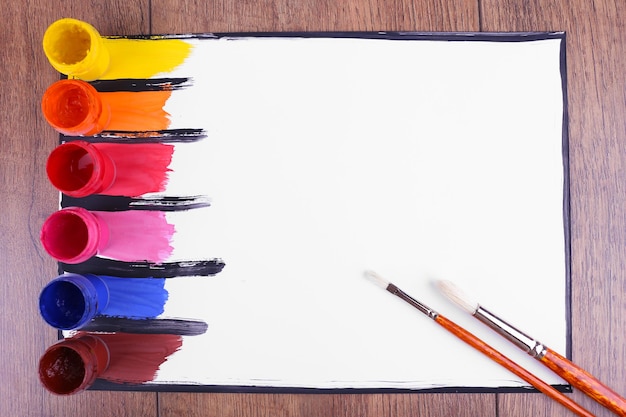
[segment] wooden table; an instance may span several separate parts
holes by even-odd
[[[626,396],[626,163],[626,2],[622,0],[304,0],[215,0],[57,1],[35,0],[27,2],[4,2],[0,42],[1,65],[0,184],[4,198],[0,217],[2,277],[2,352],[0,416],[224,416],[440,416],[570,416],[565,409],[540,394],[428,394],[324,395],[89,392],[65,398],[51,395],[40,386],[35,365],[44,349],[56,340],[56,332],[41,321],[36,303],[40,289],[55,274],[56,264],[42,249],[37,238],[44,219],[57,208],[57,194],[45,178],[44,161],[59,139],[40,114],[39,104],[46,87],[58,78],[42,52],[41,41],[45,27],[60,17],[73,17],[94,23],[103,35],[244,31],[535,31],[562,30],[567,32],[568,97],[570,152],[572,243],[572,304],[573,360]],[[576,391],[571,397],[599,416],[609,413]]]

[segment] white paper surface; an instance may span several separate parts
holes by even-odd
[[[511,387],[528,385],[469,347],[413,308],[364,279],[363,272],[371,268],[425,304],[462,325],[550,383],[564,382],[438,294],[431,282],[437,279],[452,280],[492,311],[561,353],[566,351],[566,289],[562,141],[563,101],[560,67],[561,39],[521,42],[252,38],[195,40],[192,56],[167,77],[193,77],[193,87],[174,91],[165,109],[172,115],[172,128],[205,128],[209,137],[198,143],[176,145],[167,195],[208,195],[213,204],[209,208],[166,214],[176,224],[173,259],[222,258],[227,266],[213,278],[190,277],[167,280],[170,296],[164,316],[200,318],[210,324],[206,335],[185,338],[183,348],[162,365],[156,383],[333,388]]]

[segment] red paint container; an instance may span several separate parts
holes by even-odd
[[[107,153],[101,151],[94,145],[84,141],[73,141],[58,146],[49,156],[46,167],[48,177],[52,184],[63,193],[75,197],[83,197],[104,192],[112,186],[116,176],[116,168],[112,159]]]
[[[82,335],[77,337],[60,341],[48,348],[41,358],[39,364],[39,376],[42,383],[50,392],[60,395],[68,395],[77,393],[91,386],[98,376],[104,372],[109,365],[110,356],[108,346],[99,338],[92,335]]]
[[[78,80],[61,80],[52,84],[43,95],[41,107],[45,118],[49,124],[59,132],[66,135],[73,136],[94,135],[104,130],[110,122],[111,114],[109,106],[93,86],[86,82]]]
[[[169,171],[168,167],[172,160],[173,145],[158,143],[130,144],[104,143],[91,143],[81,140],[76,140],[59,145],[50,154],[47,161],[46,169],[49,180],[58,190],[70,196],[80,198],[95,194],[101,194],[134,197],[147,193],[164,191]]]

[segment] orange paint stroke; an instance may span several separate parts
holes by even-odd
[[[164,110],[165,103],[171,97],[171,91],[147,91],[143,92],[107,92],[99,93],[103,102],[109,105],[110,111],[110,121],[105,130],[128,131],[137,131],[164,130],[168,128],[170,124],[170,114]]]

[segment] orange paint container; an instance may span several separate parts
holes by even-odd
[[[92,25],[77,19],[65,18],[56,21],[48,27],[43,38],[43,49],[51,65],[58,71],[66,75],[86,80],[95,80],[105,73],[109,67],[110,55],[102,37]]]
[[[42,110],[47,122],[59,132],[71,136],[95,135],[105,129],[110,122],[111,116],[110,108],[93,86],[83,81],[77,80],[62,80],[54,83],[47,89],[42,98]]]

